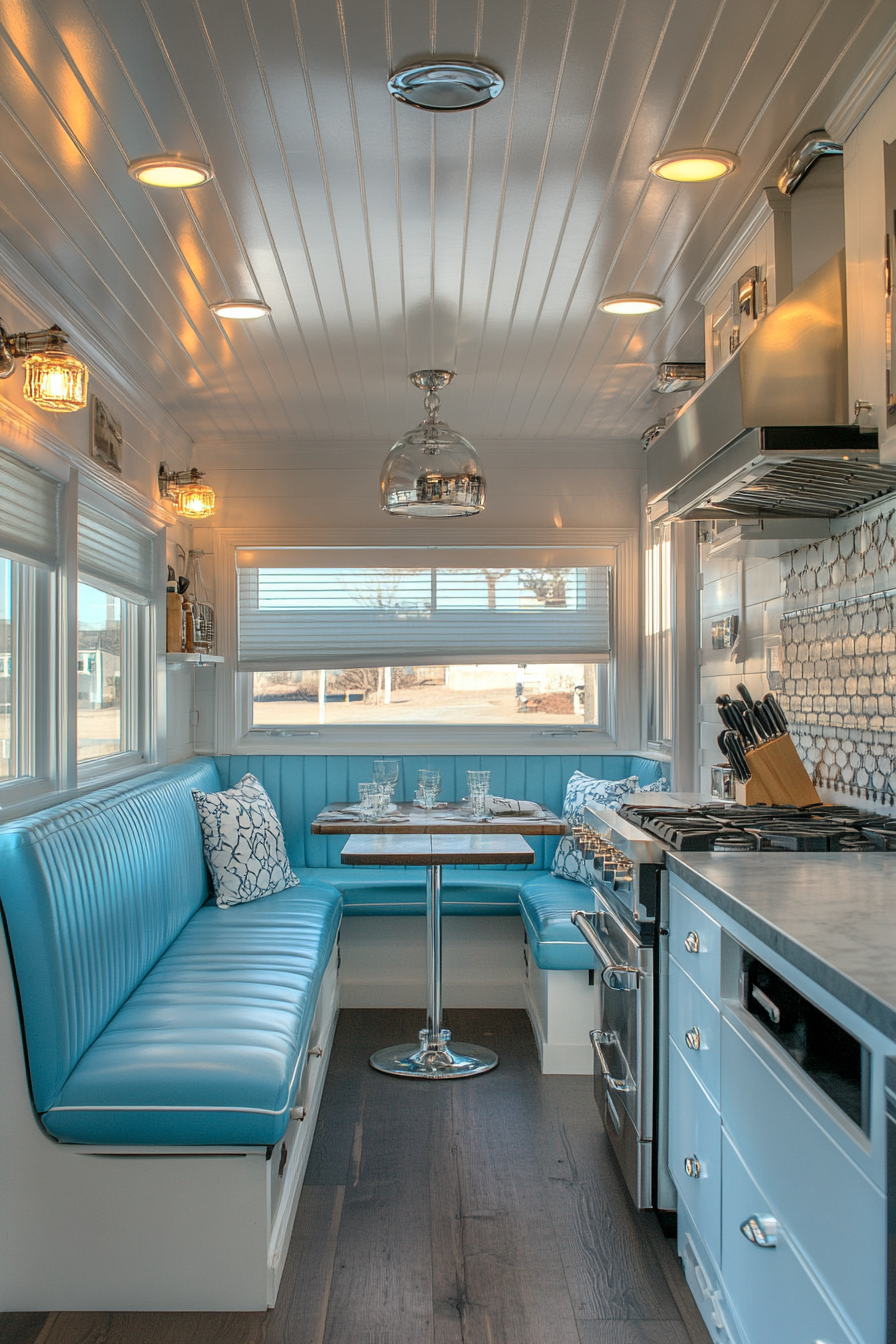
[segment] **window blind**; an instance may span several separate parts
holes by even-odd
[[[610,566],[529,569],[495,562],[489,568],[337,567],[320,568],[240,567],[238,577],[239,670],[245,671],[329,669],[430,664],[608,661],[610,650]]]
[[[153,540],[150,535],[116,518],[103,515],[94,508],[81,504],[78,511],[78,569],[82,579],[126,600],[146,604],[154,598]]]
[[[0,453],[0,553],[10,559],[23,561],[47,569],[54,569],[58,562],[59,540],[59,516],[62,484],[19,460]]]

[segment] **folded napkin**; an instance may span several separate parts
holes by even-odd
[[[540,804],[525,800],[519,800],[489,795],[485,799],[486,805],[494,816],[518,815],[523,816],[539,816],[543,810]]]

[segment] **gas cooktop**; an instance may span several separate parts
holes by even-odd
[[[815,806],[803,808],[759,805],[745,806],[723,803],[686,808],[634,803],[620,806],[619,816],[676,851],[702,851],[745,852],[767,850],[854,852],[866,850],[896,851],[896,818],[881,816],[848,806]]]

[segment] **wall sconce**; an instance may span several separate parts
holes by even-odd
[[[215,507],[215,494],[211,488],[199,483],[204,474],[194,467],[188,471],[174,472],[169,469],[166,463],[162,462],[159,468],[158,479],[160,499],[175,502],[178,515],[194,520],[202,519],[213,515]]]
[[[24,397],[43,409],[55,412],[68,412],[83,408],[87,403],[88,370],[82,362],[63,349],[69,338],[57,325],[39,332],[9,334],[0,321],[0,379],[9,378],[15,370],[17,358],[25,358],[25,374]]]

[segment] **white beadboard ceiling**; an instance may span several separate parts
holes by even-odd
[[[443,397],[443,416],[472,438],[556,441],[633,438],[650,422],[656,398],[647,392],[654,364],[666,357],[701,358],[703,338],[694,280],[755,202],[800,134],[821,125],[875,49],[894,16],[889,0],[347,0],[4,0],[0,8],[0,233],[33,265],[131,378],[162,404],[198,444],[394,439],[423,413],[406,373],[425,366],[457,368],[458,379]],[[474,113],[429,114],[396,103],[384,87],[390,71],[431,53],[481,59],[503,73],[507,88],[494,103]],[[650,177],[647,164],[662,150],[708,143],[740,154],[741,170],[715,186],[680,187]],[[150,191],[127,177],[126,161],[162,150],[209,158],[215,181],[186,193]],[[613,319],[596,308],[602,294],[633,288],[662,294],[667,307],[644,319]],[[228,295],[262,298],[273,316],[251,324],[218,322],[207,305]]]

